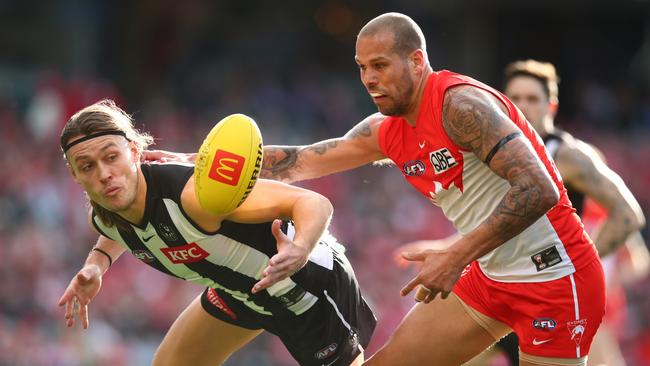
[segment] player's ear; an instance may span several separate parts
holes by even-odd
[[[74,170],[71,165],[67,162],[66,163],[66,167],[68,171],[72,177],[75,182],[79,183]]]
[[[559,104],[557,100],[551,100],[549,103],[549,113],[553,119],[554,117],[555,119],[559,106]]]
[[[142,150],[142,149],[138,143],[134,141],[129,141],[128,146],[129,151],[132,162],[135,163],[139,162],[141,160]]]
[[[415,71],[421,72],[424,68],[426,63],[426,57],[423,50],[419,49],[417,49],[410,54],[408,58],[409,66]]]

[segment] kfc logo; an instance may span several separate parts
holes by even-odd
[[[191,243],[186,245],[167,248],[161,248],[161,250],[164,254],[172,263],[176,264],[183,263],[181,264],[192,263],[197,262],[209,256],[209,254],[195,243]]]
[[[222,183],[234,186],[238,184],[244,164],[246,160],[244,157],[222,150],[217,150],[213,159],[208,176],[212,179]]]

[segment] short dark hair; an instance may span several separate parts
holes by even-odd
[[[515,77],[522,76],[532,77],[540,82],[546,94],[550,101],[557,102],[558,100],[558,85],[560,80],[557,74],[555,67],[552,63],[538,61],[530,59],[526,60],[521,60],[510,63],[506,66],[505,71],[504,87],[507,87],[508,83]]]
[[[403,57],[410,55],[414,50],[421,49],[426,52],[426,41],[420,27],[409,17],[400,13],[391,12],[380,15],[368,22],[360,31],[357,37],[372,36],[385,31],[390,31],[394,37],[393,51]]]

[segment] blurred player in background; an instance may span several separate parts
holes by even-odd
[[[88,327],[88,305],[100,289],[103,275],[126,249],[143,262],[166,274],[207,286],[205,292],[196,298],[174,322],[158,349],[153,361],[153,365],[221,365],[229,356],[266,330],[278,336],[295,359],[302,365],[339,365],[360,364],[363,360],[363,348],[368,344],[375,325],[374,315],[361,296],[354,273],[339,244],[324,234],[332,212],[331,202],[317,193],[269,180],[259,180],[247,200],[238,208],[223,216],[216,216],[201,208],[194,192],[193,164],[141,164],[141,151],[152,142],[152,137],[134,130],[131,118],[111,101],[102,101],[83,109],[70,118],[61,133],[61,146],[73,178],[82,186],[92,205],[91,224],[101,237],[88,256],[85,265],[72,280],[58,303],[64,307],[68,327],[73,325],[75,316],[79,316],[84,328]]]
[[[292,182],[319,177],[388,158],[402,171],[403,176],[434,204],[438,205],[463,235],[446,249],[417,251],[403,255],[407,260],[422,262],[420,274],[403,288],[402,296],[416,289],[416,304],[390,339],[366,364],[373,365],[459,365],[475,356],[514,329],[523,339],[521,365],[585,365],[592,338],[602,319],[605,302],[603,273],[597,254],[570,203],[558,174],[532,128],[510,100],[492,88],[468,77],[447,71],[434,72],[429,64],[424,37],[418,25],[406,15],[388,12],[372,20],[362,28],[357,38],[355,59],[359,67],[361,79],[380,112],[361,121],[344,136],[305,146],[266,146],[262,176]],[[150,156],[165,156],[160,151]]]
[[[588,364],[593,365],[605,364],[612,366],[625,365],[618,343],[607,325],[607,321],[622,311],[611,304],[625,305],[618,298],[623,295],[620,286],[620,276],[638,278],[648,273],[648,250],[638,230],[644,225],[645,219],[639,205],[621,178],[606,166],[598,151],[555,126],[554,120],[558,107],[558,77],[553,64],[530,60],[512,62],[505,68],[505,93],[517,106],[542,138],[561,175],[569,197],[573,206],[591,230],[595,245],[604,261],[608,292],[608,305],[605,320],[595,338]],[[459,236],[455,235],[445,239],[429,241],[419,241],[403,245],[396,253],[396,257],[402,266],[406,263],[397,254],[403,251],[444,248],[457,240]],[[512,364],[517,363],[518,345],[516,335],[512,333],[497,344],[507,355]],[[596,225],[593,215],[585,212],[587,207],[585,199],[591,199],[604,209],[604,220]],[[628,262],[622,267],[616,264],[617,259]],[[626,267],[626,273],[616,273]]]

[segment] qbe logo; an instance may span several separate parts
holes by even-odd
[[[217,150],[214,157],[208,174],[209,178],[228,185],[236,186],[239,181],[244,164],[246,160],[243,156],[237,155],[227,151],[221,150]]]
[[[443,148],[429,153],[430,162],[434,168],[435,174],[439,174],[457,165],[457,162],[450,152],[448,148]]]

